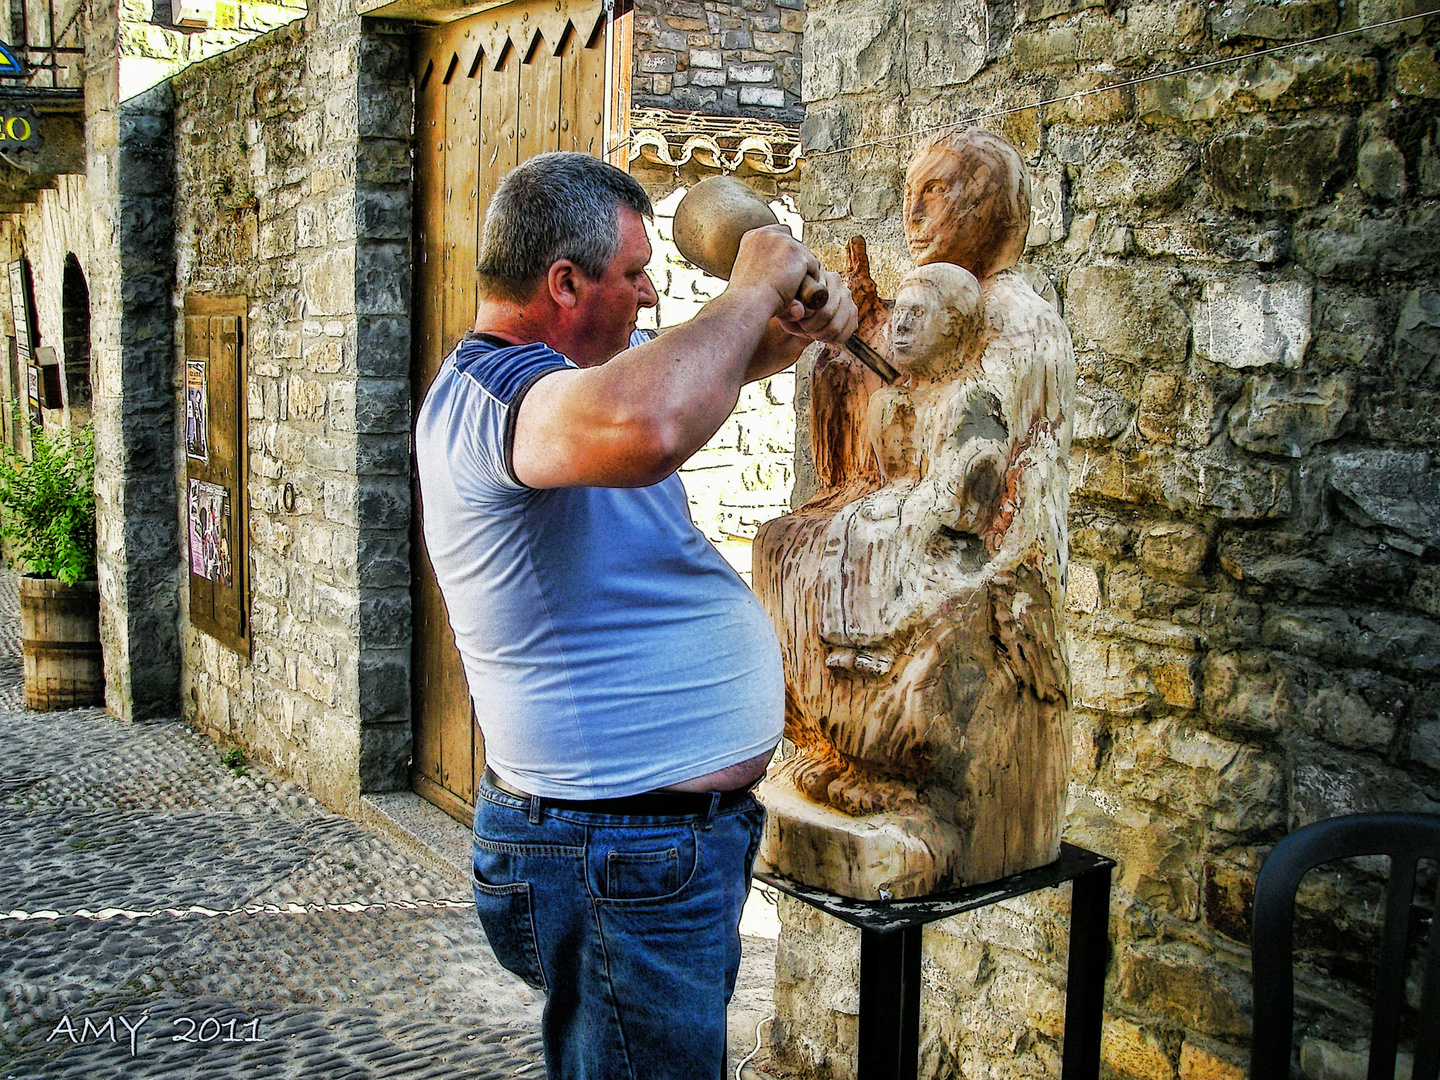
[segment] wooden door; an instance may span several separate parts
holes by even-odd
[[[413,55],[416,96],[415,238],[412,399],[417,408],[444,359],[474,321],[477,301],[475,269],[480,223],[499,180],[519,162],[545,151],[563,149],[604,156],[622,168],[627,164],[630,27],[629,9],[586,0],[567,8],[562,0],[522,0],[415,34]],[[418,484],[412,521],[414,640],[412,704],[414,737],[411,777],[415,790],[457,818],[468,823],[484,758],[463,672],[446,613],[423,542]]]

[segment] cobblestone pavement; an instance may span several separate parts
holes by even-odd
[[[220,749],[179,721],[122,724],[100,710],[44,714],[23,711],[14,578],[0,575],[0,1078],[254,1078],[260,1080],[543,1077],[538,1030],[542,999],[496,965],[479,931],[465,882],[456,872],[315,803],[297,786],[253,765],[240,777],[220,763]],[[747,958],[731,1020],[732,1064],[753,1045],[754,1022],[769,1011],[774,943],[747,938]]]

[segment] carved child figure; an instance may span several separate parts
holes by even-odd
[[[884,308],[864,268],[863,242],[852,241],[852,290],[872,298],[869,339],[904,376],[890,388],[833,358],[816,368],[813,438],[824,487],[811,503],[763,527],[755,543],[755,587],[778,628],[787,674],[787,735],[797,748],[761,788],[771,816],[761,860],[800,881],[853,896],[912,896],[996,878],[1055,858],[1069,764],[1069,670],[1061,634],[1073,353],[1063,322],[1014,269],[1028,222],[1028,179],[1017,152],[997,136],[972,130],[927,147],[913,160],[906,183],[906,234],[920,267],[903,278],[888,321],[888,342],[874,332]]]

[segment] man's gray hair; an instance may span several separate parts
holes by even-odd
[[[621,248],[617,206],[624,204],[648,219],[653,216],[653,207],[643,188],[625,172],[586,154],[571,152],[548,152],[528,160],[504,176],[486,212],[478,262],[480,294],[524,303],[533,295],[554,261],[568,259],[592,279],[599,279]]]

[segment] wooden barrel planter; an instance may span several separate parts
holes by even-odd
[[[81,581],[70,587],[55,579],[21,576],[19,582],[22,645],[26,707],[34,710],[47,711],[104,705],[104,680],[99,632],[99,604],[98,581]]]

